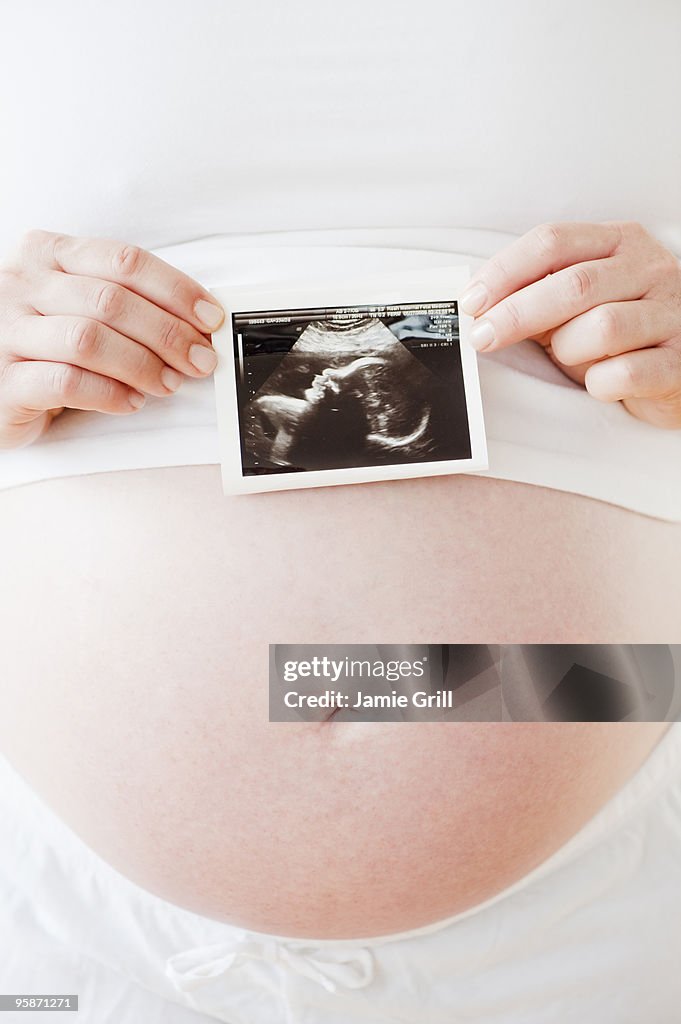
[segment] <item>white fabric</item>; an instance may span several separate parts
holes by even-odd
[[[0,260],[28,227],[125,239],[158,251],[208,284],[296,276],[318,264],[332,274],[341,266],[404,267],[433,257],[382,252],[332,255],[288,248],[263,255],[248,245],[351,245],[439,249],[487,258],[504,241],[547,219],[636,219],[681,255],[681,132],[677,131],[681,98],[681,5],[661,0],[642,5],[633,0],[420,0],[345,0],[340,10],[302,0],[241,4],[212,0],[119,0],[114,12],[94,14],[87,0],[38,1],[10,5],[0,42],[0,93],[13,99],[0,108],[0,192],[5,199],[0,226]],[[567,382],[528,344],[503,357],[482,360],[493,475],[582,493],[662,518],[681,520],[680,439],[637,423],[620,408],[603,408]],[[129,419],[73,414],[56,423],[45,441],[24,452],[0,455],[0,488],[75,473],[217,461],[212,385],[189,383],[170,401],[149,400],[144,412]]]
[[[25,227],[118,237],[150,248],[215,234],[387,226],[468,227],[519,234],[541,221],[561,219],[632,219],[641,221],[681,256],[681,6],[674,0],[404,0],[347,0],[335,6],[303,0],[244,2],[214,0],[117,0],[113,11],[84,0],[35,0],[4,5],[0,53],[0,135],[2,140],[0,254]]]
[[[211,1019],[235,1024],[384,1024],[452,1024],[479,1020],[489,1024],[580,1024],[597,1021],[601,1024],[672,1024],[678,1019],[681,991],[677,952],[681,945],[681,724],[674,724],[640,770],[588,824],[551,858],[507,891],[462,915],[410,933],[355,941],[294,940],[251,932],[187,912],[133,885],[93,853],[41,801],[5,761],[0,759],[0,991],[35,991],[37,978],[42,992],[79,993],[82,1024],[194,1024]],[[37,1014],[20,1017],[29,1024]]]
[[[681,431],[661,431],[635,419],[619,404],[607,405],[595,401],[556,369],[537,345],[529,341],[495,356],[481,356],[479,362],[490,469],[482,474],[579,493],[665,519],[681,521],[681,475],[674,468],[681,464]],[[67,412],[60,417],[41,441],[26,449],[2,453],[0,460],[0,488],[67,475],[115,470],[219,462],[213,381],[186,381],[176,395],[166,399],[149,398],[144,409],[132,417],[105,417],[95,413]],[[357,244],[373,242],[377,232],[352,232],[352,246],[322,244],[338,241],[338,233],[318,233],[317,245],[285,245],[278,235],[270,246],[241,244],[235,239],[211,238],[159,251],[167,259],[210,286],[227,281],[245,285],[300,276],[310,279],[354,276],[360,272],[444,265],[461,262],[477,267],[481,248],[498,245],[502,239],[470,231],[380,232],[383,248]],[[420,242],[440,247],[430,250],[402,247]]]

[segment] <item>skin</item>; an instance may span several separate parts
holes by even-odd
[[[200,376],[213,371],[216,360],[206,333],[219,327],[225,315],[207,291],[184,274],[136,246],[32,230],[0,271],[0,447],[10,448],[32,443],[64,407],[95,410],[110,414],[130,414],[143,405],[145,395],[169,396],[180,386],[183,375]],[[681,267],[673,255],[635,223],[541,225],[485,264],[461,299],[462,308],[477,318],[469,338],[478,349],[493,350],[529,337],[542,344],[556,364],[600,401],[621,400],[632,414],[663,428],[681,428]]]
[[[213,371],[217,361],[206,332],[218,328],[225,314],[203,287],[161,260],[134,246],[103,240],[80,239],[36,230],[27,234],[0,274],[0,447],[10,448],[25,445],[36,439],[63,408],[94,410],[113,415],[131,414],[143,406],[146,394],[163,397],[176,392],[184,376],[201,377]]]
[[[17,488],[0,495],[0,562],[11,585],[0,595],[1,747],[36,789],[95,850],[139,884],[202,913],[274,933],[343,937],[403,930],[464,910],[519,878],[574,833],[642,763],[665,729],[663,725],[465,725],[435,728],[330,726],[284,729],[266,721],[266,649],[270,642],[307,642],[590,643],[666,643],[677,639],[681,583],[681,528],[574,495],[490,479],[451,477],[223,499],[215,466],[86,476]],[[126,413],[131,389],[157,388],[164,365],[194,375],[185,358],[191,344],[209,347],[192,310],[205,291],[136,251],[116,316],[130,315],[125,334],[110,325],[75,376],[30,345],[42,330],[54,340],[53,357],[68,348],[62,317],[93,320],[69,289],[73,275],[99,291],[124,251],[109,243],[87,243],[41,235],[28,242],[21,263],[3,276],[0,393],[5,445],[30,442],[62,406]],[[150,325],[160,315],[180,349],[164,349]],[[47,279],[67,296],[57,313],[41,298]],[[109,361],[122,347],[144,357],[136,368]],[[144,308],[145,336],[130,310]],[[71,249],[93,262],[69,263]],[[56,250],[62,270],[47,264]]]
[[[35,788],[96,852],[143,887],[199,912],[277,934],[349,937],[408,929],[464,910],[519,878],[570,836],[639,766],[666,727],[649,723],[424,725],[380,724],[281,725],[267,722],[268,643],[481,642],[666,643],[680,638],[681,528],[575,495],[508,482],[457,476],[224,498],[216,466],[96,474],[30,485],[0,494],[0,563],[12,587],[0,589],[0,746]]]
[[[592,396],[604,402],[620,401],[634,415],[661,428],[681,429],[681,264],[639,224],[614,222],[601,224],[566,223],[541,225],[496,255],[475,275],[460,302],[464,311],[477,317],[469,339],[481,351],[497,351],[526,338],[535,339],[566,375],[584,386]]]

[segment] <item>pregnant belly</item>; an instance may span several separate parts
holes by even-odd
[[[98,475],[39,484],[0,494],[0,562],[4,565],[0,628],[2,657],[0,743],[14,764],[91,847],[135,882],[194,911],[263,931],[292,935],[357,937],[412,928],[466,909],[512,883],[558,848],[629,778],[649,753],[665,727],[645,724],[270,724],[267,720],[268,643],[318,642],[676,642],[681,563],[680,529],[576,496],[480,478],[447,478],[223,499],[215,466]]]

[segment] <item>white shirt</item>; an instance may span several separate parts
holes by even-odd
[[[501,243],[545,220],[638,219],[677,254],[681,254],[681,6],[673,0],[656,0],[644,6],[628,0],[422,0],[418,3],[348,0],[336,8],[299,0],[242,4],[213,0],[119,0],[115,6],[94,8],[86,0],[36,1],[10,8],[0,44],[1,134],[0,189],[5,201],[0,226],[0,258],[28,227],[119,238],[153,249],[209,284],[290,276],[290,257],[273,254],[272,245],[366,245],[455,252],[471,258],[490,256]],[[485,409],[490,437],[490,474],[583,493],[665,518],[681,519],[681,432],[662,432],[636,421],[619,406],[602,406],[559,375],[530,343],[511,353],[481,360]],[[65,414],[38,445],[0,457],[0,486],[77,472],[216,460],[214,407],[211,383],[186,382],[175,397],[148,405],[128,421],[87,413]],[[299,249],[299,272],[313,272],[319,260]],[[434,257],[383,254],[403,266]]]

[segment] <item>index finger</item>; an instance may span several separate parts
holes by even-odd
[[[45,233],[44,243],[46,254],[54,269],[67,273],[106,280],[119,284],[191,324],[204,333],[216,330],[224,319],[224,312],[208,291],[190,277],[164,261],[138,246],[105,239],[91,239],[62,235],[49,235]]]
[[[567,223],[539,225],[502,250],[485,264],[473,277],[459,301],[463,312],[473,316],[479,316],[498,302],[516,291],[557,271],[582,262],[607,258],[615,253],[621,241],[622,231],[618,223]]]

